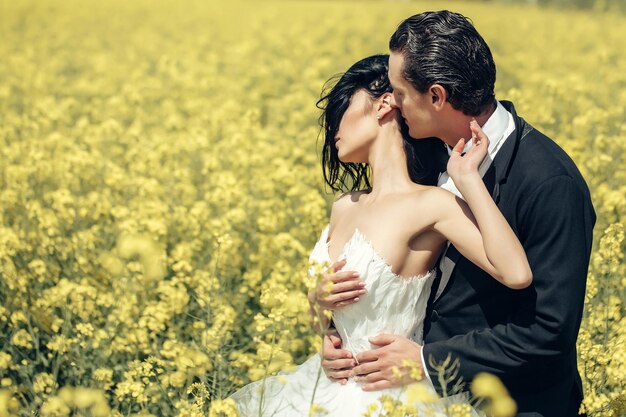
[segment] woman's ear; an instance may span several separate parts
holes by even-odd
[[[428,92],[431,98],[431,103],[435,108],[435,110],[441,110],[444,106],[447,101],[448,92],[444,87],[439,84],[432,84],[429,89]]]
[[[392,101],[392,93],[384,93],[377,101],[377,119],[380,120],[384,119],[394,108],[391,103]]]

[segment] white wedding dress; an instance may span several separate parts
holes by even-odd
[[[367,291],[357,302],[333,312],[333,320],[343,342],[343,348],[351,351],[353,355],[377,347],[369,343],[368,338],[383,333],[405,336],[421,344],[423,325],[427,302],[435,274],[434,269],[424,275],[405,278],[394,273],[391,267],[377,252],[370,241],[357,229],[345,245],[340,258],[346,257],[346,265],[341,269],[358,271]],[[339,417],[361,417],[370,403],[377,402],[380,395],[389,395],[407,402],[403,387],[374,391],[362,391],[361,384],[350,377],[345,385],[330,381],[320,367],[321,359],[318,352],[296,368],[246,385],[229,397],[235,400],[241,417],[308,417],[311,403],[321,406],[325,411],[314,416]],[[328,242],[329,225],[323,231],[310,256],[310,262],[329,263]],[[425,388],[434,392],[431,384],[422,380]],[[441,399],[441,410],[450,401]],[[259,403],[263,392],[263,402]],[[432,414],[433,406],[429,406]]]

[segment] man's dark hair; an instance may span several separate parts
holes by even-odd
[[[474,117],[482,112],[495,101],[494,91],[496,76],[496,67],[489,47],[468,18],[460,14],[444,10],[433,12],[426,12],[412,16],[402,22],[390,39],[389,47],[392,52],[402,53],[404,60],[403,75],[419,92],[425,93],[432,84],[440,84],[448,91],[448,100],[454,108]]]

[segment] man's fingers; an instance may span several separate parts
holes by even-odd
[[[346,262],[347,262],[346,258],[344,258],[340,260],[335,262],[331,267],[331,269],[335,272],[336,272],[344,266],[345,266]]]
[[[359,296],[363,295],[365,292],[357,291],[350,291],[350,292],[338,294],[331,295],[327,297],[322,297],[318,298],[318,301],[321,306],[330,310],[333,310],[346,305],[355,303],[360,300]]]
[[[325,335],[323,339],[323,350],[324,356],[331,355],[341,355],[341,352],[347,352],[340,349],[341,345],[341,340],[338,336],[332,335]],[[344,357],[343,355],[338,357]]]
[[[365,282],[357,278],[353,278],[348,280],[334,284],[332,287],[331,293],[334,294],[343,293],[341,292],[360,290],[365,286],[360,284]]]
[[[362,388],[365,391],[376,391],[393,387],[393,385],[390,381],[386,380],[381,380],[376,382],[363,385]]]
[[[326,278],[331,281],[335,284],[357,278],[359,277],[359,273],[356,271],[341,271],[343,272],[339,272],[332,274],[328,274]]]
[[[362,376],[355,377],[355,381],[358,382],[363,382],[372,383],[386,379],[383,374],[384,373],[377,371],[379,372],[375,372]]]
[[[340,302],[335,304],[335,308],[337,309],[348,305],[353,304],[361,300],[358,298],[354,298],[352,299]]]
[[[364,362],[366,363],[361,362],[359,365],[354,367],[353,371],[353,375],[358,376],[364,376],[373,373],[381,371],[381,364],[377,361],[370,362]]]
[[[333,333],[327,335],[328,338],[333,347],[338,348],[342,347],[341,346],[342,341],[339,335]]]
[[[347,378],[339,379],[334,378],[327,375],[327,376],[331,382],[337,382],[343,385],[345,385],[347,382]]]
[[[380,353],[380,349],[375,349],[371,350],[358,353],[355,358],[359,363],[370,362],[378,360],[379,355]]]
[[[322,360],[322,368],[329,370],[347,370],[348,372],[353,369],[355,363],[353,359],[338,359],[334,360]]]
[[[345,359],[352,358],[352,355],[350,351],[345,350],[341,349],[337,349],[331,346],[331,348],[327,349],[325,345],[323,355],[323,359],[328,360],[332,360]]]
[[[371,343],[378,346],[384,346],[392,343],[396,340],[396,336],[392,334],[391,334],[382,333],[375,336],[369,338],[370,343]]]
[[[327,297],[322,300],[333,304],[344,301],[356,298],[364,294],[366,292],[363,290],[358,290],[356,291],[351,291],[345,292],[338,294],[334,294]]]
[[[345,379],[347,380],[349,377],[350,370],[342,370],[340,371],[327,371],[327,376],[332,379],[338,380]]]

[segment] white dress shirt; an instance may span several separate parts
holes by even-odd
[[[488,148],[487,154],[478,169],[481,177],[486,173],[497,153],[507,137],[512,133],[515,128],[513,116],[497,101],[497,107],[494,112],[481,128],[490,141]],[[440,174],[438,182],[438,186],[452,192],[459,197],[463,199],[463,197],[446,171]],[[465,144],[464,152],[467,152],[473,145],[472,140]],[[449,155],[452,153],[452,149],[447,145],[444,145]]]
[[[499,149],[515,128],[514,120],[512,114],[505,109],[498,101],[496,109],[482,127],[482,130],[489,139],[489,143],[487,154],[482,162],[479,166],[478,170],[482,178],[491,165]],[[438,288],[432,288],[432,291],[437,291],[435,299],[440,296],[448,282],[454,265],[452,261],[444,255],[441,260],[439,267],[442,272],[441,280]],[[464,199],[447,172],[444,172],[439,175],[438,186],[447,190]],[[422,351],[422,362],[424,365],[424,372],[428,380],[433,383],[428,373]],[[465,145],[464,152],[466,152],[473,146],[471,141]],[[444,144],[449,155],[453,151],[449,146]],[[446,251],[450,244],[448,241]]]

